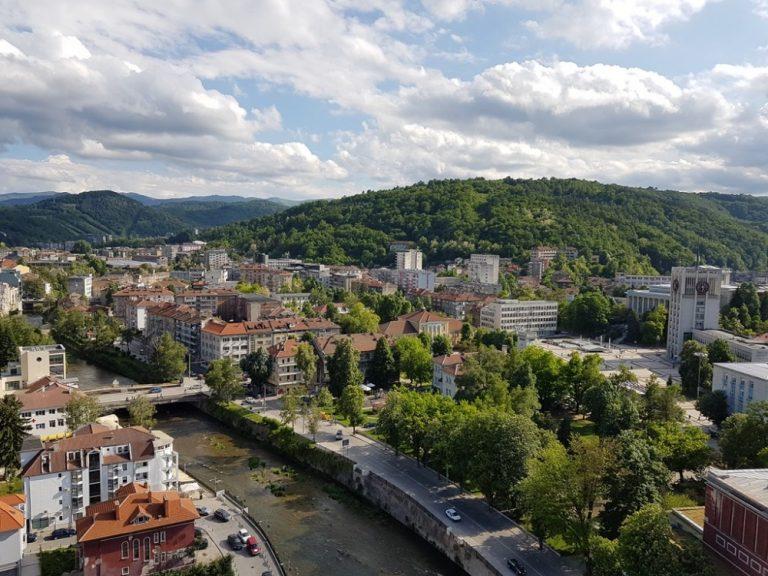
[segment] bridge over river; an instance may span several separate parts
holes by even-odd
[[[210,392],[208,386],[196,378],[185,378],[180,382],[175,383],[142,385],[136,384],[128,386],[112,386],[100,388],[82,390],[83,392],[96,398],[106,412],[127,408],[131,400],[139,396],[145,396],[152,404],[163,405],[184,402],[194,402],[208,398]]]

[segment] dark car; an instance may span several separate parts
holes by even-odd
[[[227,522],[231,519],[231,514],[226,510],[222,508],[218,509],[214,512],[214,517],[219,520],[223,522]]]
[[[244,545],[240,538],[237,534],[230,534],[227,538],[227,542],[230,548],[235,551],[243,550]]]
[[[160,387],[153,387],[149,389],[149,393],[152,394],[158,394],[162,393],[162,388]]]
[[[207,516],[211,513],[210,512],[209,508],[205,506],[200,506],[196,507],[196,510],[200,516]]]
[[[512,558],[507,560],[507,566],[511,569],[517,574],[521,576],[527,576],[527,569],[523,566],[521,562],[516,559]]]
[[[61,539],[76,535],[76,530],[72,528],[60,528],[54,530],[51,534],[50,539],[53,540]]]
[[[31,532],[27,534],[27,543],[32,543],[37,541],[37,534]]]

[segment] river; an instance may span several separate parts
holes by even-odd
[[[175,438],[174,447],[179,453],[181,467],[219,489],[223,488],[245,502],[253,516],[262,523],[291,575],[310,576],[380,576],[384,575],[421,576],[462,576],[464,572],[413,533],[381,512],[330,482],[306,470],[292,466],[285,460],[264,449],[193,408],[185,405],[162,408],[157,417],[157,427]],[[249,458],[251,463],[257,466],[255,470],[249,469]]]
[[[114,380],[118,381],[120,386],[127,386],[135,384],[135,381],[131,379],[95,365],[89,364],[82,359],[76,357],[71,353],[67,355],[67,378],[78,378],[78,387],[84,390],[107,387],[111,386]]]

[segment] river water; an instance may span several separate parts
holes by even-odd
[[[78,387],[85,390],[112,386],[113,382],[117,380],[120,386],[128,386],[136,383],[134,380],[97,366],[92,365],[77,357],[72,354],[67,354],[67,378],[78,378]]]
[[[180,456],[180,467],[218,489],[225,489],[247,504],[251,513],[264,527],[291,575],[310,576],[380,576],[384,575],[421,576],[460,576],[466,574],[416,535],[387,516],[330,482],[301,468],[292,467],[287,461],[264,449],[193,408],[185,405],[163,408],[157,417],[157,428],[175,437],[174,445]],[[251,462],[257,468],[250,470],[249,458]]]

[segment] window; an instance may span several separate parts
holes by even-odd
[[[42,424],[36,424],[35,428],[39,430],[45,429],[45,425],[44,423]]]
[[[121,559],[128,559],[129,555],[129,545],[127,541],[123,541],[121,545]]]
[[[35,410],[35,415],[40,416],[45,415],[45,410],[37,410],[36,412]]]
[[[58,419],[58,426],[65,426],[65,419]]]
[[[130,567],[123,567],[121,570],[121,575],[124,576],[129,576],[130,571],[129,568]]]
[[[134,560],[138,560],[140,556],[140,544],[139,539],[134,539],[133,542],[133,558]]]
[[[56,427],[56,420],[50,420],[48,424],[50,428],[51,427]]]
[[[155,544],[159,543],[159,532],[155,532],[153,535],[153,539]]]
[[[144,562],[149,562],[150,560],[150,552],[151,546],[150,539],[151,538],[147,537],[144,540]]]
[[[54,414],[56,413],[56,409],[49,409],[48,412],[48,414]]]
[[[165,531],[161,531],[160,534],[160,542],[166,542],[166,533]]]

